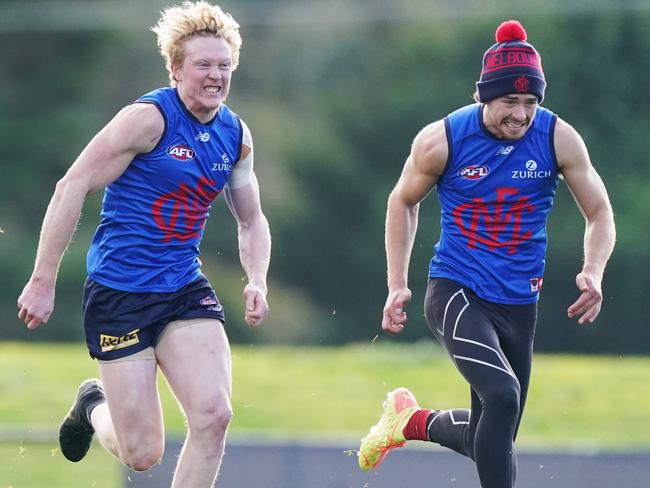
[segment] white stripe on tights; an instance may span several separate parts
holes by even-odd
[[[506,359],[502,356],[498,350],[490,346],[477,341],[461,337],[457,334],[457,330],[461,316],[470,305],[470,303],[465,294],[462,288],[451,296],[446,305],[443,317],[442,330],[438,329],[438,330],[444,337],[444,333],[448,310],[454,298],[460,295],[466,303],[461,309],[458,314],[455,321],[452,335],[452,339],[458,341],[473,344],[488,349],[494,353],[503,367],[476,359],[454,355],[453,357],[470,361],[477,363],[486,365],[505,372],[514,378],[516,377]]]

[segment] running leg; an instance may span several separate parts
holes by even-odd
[[[164,333],[156,347],[156,355],[159,365],[187,417],[188,433],[175,473],[172,488],[205,488],[213,485],[218,472],[223,454],[227,429],[232,415],[230,400],[231,394],[231,361],[229,345],[222,323],[214,319],[193,319],[174,322],[174,327]]]
[[[103,361],[99,363],[102,380],[107,402],[94,407],[91,413],[91,421],[98,440],[104,447],[126,465],[137,471],[147,470],[160,461],[164,448],[164,430],[160,402],[156,380],[156,360],[150,359]]]
[[[429,434],[431,440],[469,456],[476,461],[479,476],[483,488],[513,488],[513,439],[520,416],[520,384],[507,358],[501,348],[497,332],[486,310],[468,291],[446,280],[434,280],[429,285],[426,301],[427,320],[437,337],[447,350],[459,371],[470,384],[472,391],[472,409],[470,414],[465,410],[434,412],[429,422]]]

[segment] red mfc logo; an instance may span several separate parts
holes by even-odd
[[[471,165],[463,168],[458,172],[458,176],[468,180],[475,180],[485,177],[489,172],[489,167],[481,165]]]
[[[184,183],[180,184],[178,190],[164,194],[154,202],[151,209],[155,224],[164,234],[163,242],[168,242],[172,239],[185,240],[198,239],[203,231],[210,205],[221,191],[214,187],[216,181],[201,176],[196,185],[192,187]]]
[[[514,82],[514,86],[516,90],[517,93],[528,93],[530,81],[529,80],[526,76],[519,76]]]
[[[453,220],[461,234],[468,238],[467,247],[471,249],[479,247],[492,251],[497,249],[504,248],[508,254],[515,254],[519,245],[532,238],[533,233],[530,229],[526,229],[527,215],[534,211],[535,207],[529,201],[527,196],[520,196],[518,188],[496,188],[496,197],[490,197],[489,199],[475,198],[454,208],[452,212]]]
[[[179,161],[188,161],[193,159],[195,155],[194,150],[190,147],[184,144],[177,144],[172,146],[167,149],[167,154],[173,158]]]

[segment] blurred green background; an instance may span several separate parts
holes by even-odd
[[[422,314],[427,265],[438,236],[439,209],[434,194],[424,201],[409,274],[413,291],[409,325],[401,336],[388,338],[380,334],[380,317],[385,298],[384,220],[386,201],[419,128],[470,102],[483,53],[494,41],[494,30],[503,19],[519,18],[541,56],[548,84],[544,105],[576,127],[586,141],[593,162],[608,187],[616,216],[619,240],[604,280],[604,310],[594,326],[580,326],[566,318],[566,308],[578,296],[573,280],[581,265],[583,220],[567,189],[561,185],[548,226],[550,240],[536,345],[538,355],[526,421],[522,427],[522,445],[568,448],[646,449],[650,444],[648,429],[649,367],[650,335],[646,275],[650,262],[647,243],[650,200],[649,97],[650,3],[639,0],[521,0],[383,0],[313,1],[227,0],[219,3],[239,21],[244,42],[228,103],[252,128],[263,203],[273,234],[273,254],[269,277],[270,317],[263,327],[252,330],[242,324],[244,274],[238,262],[235,224],[222,199],[215,201],[202,246],[203,267],[226,307],[229,337],[234,344],[235,406],[234,436],[259,433],[325,437],[358,438],[376,417],[384,392],[406,382],[425,403],[449,402],[450,407],[466,401],[467,388],[430,336]],[[0,416],[1,486],[72,486],[75,479],[96,480],[91,474],[79,476],[80,468],[106,479],[90,486],[115,486],[116,463],[97,448],[85,467],[64,463],[54,442],[56,427],[79,381],[96,370],[84,351],[80,306],[86,251],[98,219],[101,194],[88,199],[77,233],[60,270],[55,312],[48,325],[29,333],[17,318],[16,300],[32,269],[41,221],[56,183],[88,141],[124,105],[169,81],[149,28],[169,2],[160,0],[0,1],[0,149],[2,153],[0,184],[0,367]],[[180,436],[184,425],[168,394],[164,394],[169,433]],[[430,391],[430,377],[444,378],[443,393]],[[353,394],[356,408],[331,413]],[[267,403],[272,394],[302,408],[288,410],[286,402]],[[296,424],[295,410],[310,414]],[[49,345],[24,344],[20,341],[48,341]]]
[[[609,188],[619,231],[618,244],[605,278],[603,313],[595,326],[580,326],[566,318],[566,308],[577,296],[573,279],[581,266],[583,220],[568,191],[561,185],[548,227],[550,242],[536,347],[539,352],[650,353],[646,273],[650,266],[647,236],[650,163],[647,82],[650,78],[650,7],[646,1],[604,1],[488,2],[474,1],[294,1],[230,0],[220,4],[240,22],[244,43],[228,104],[244,118],[253,131],[263,204],[273,233],[273,256],[269,276],[271,316],[265,326],[256,331],[243,327],[241,294],[244,275],[238,263],[234,222],[221,198],[214,204],[202,247],[203,266],[227,309],[229,336],[234,343],[335,344],[372,340],[378,332],[386,292],[383,229],[386,198],[397,179],[415,133],[423,126],[470,102],[483,53],[493,42],[496,25],[507,18],[518,18],[526,27],[530,40],[541,53],[548,84],[545,105],[575,126],[585,139],[593,161]],[[0,142],[2,161],[0,220],[1,340],[79,341],[82,337],[80,302],[87,248],[98,219],[101,194],[88,199],[78,230],[61,267],[55,312],[48,326],[29,334],[16,318],[16,300],[31,271],[40,225],[54,185],[87,142],[119,109],[150,89],[167,84],[167,76],[150,28],[167,2],[151,1],[32,1],[0,3],[0,44],[2,51],[0,103]],[[411,286],[414,292],[409,328],[396,341],[410,342],[430,335],[421,313],[427,265],[438,231],[439,208],[433,194],[424,202],[411,267]]]
[[[266,326],[253,332],[242,325],[242,273],[238,261],[234,222],[221,199],[214,204],[201,251],[206,271],[226,307],[230,340],[240,343],[335,344],[371,340],[378,331],[386,291],[383,228],[386,198],[398,177],[413,137],[421,127],[470,102],[484,50],[494,42],[494,29],[503,19],[516,18],[523,22],[531,41],[541,53],[548,84],[545,105],[575,126],[585,139],[594,163],[609,188],[620,236],[604,283],[605,305],[596,326],[580,327],[566,318],[566,308],[576,297],[574,278],[581,266],[583,221],[567,189],[561,185],[548,227],[550,239],[536,350],[596,353],[649,353],[650,349],[646,273],[650,266],[647,236],[650,163],[647,82],[650,78],[650,6],[642,1],[556,1],[536,2],[426,1],[294,1],[230,0],[220,4],[240,22],[244,44],[228,104],[244,118],[253,131],[263,204],[273,233],[273,257],[269,275],[271,315]],[[91,137],[123,106],[151,89],[167,84],[167,75],[150,30],[167,2],[149,1],[32,1],[0,3],[0,44],[2,51],[0,103],[0,146],[3,158],[0,185],[0,274],[4,283],[0,290],[1,338],[19,340],[76,341],[81,339],[80,298],[85,269],[85,253],[97,221],[101,195],[89,198],[77,233],[62,266],[58,283],[56,310],[48,326],[29,334],[16,319],[16,299],[30,274],[43,215],[57,181]],[[437,240],[439,211],[434,194],[424,202],[411,267],[411,286],[414,292],[410,327],[396,340],[409,342],[429,335],[421,310],[432,244]]]

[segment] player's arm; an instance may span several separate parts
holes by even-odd
[[[424,128],[414,140],[410,154],[406,161],[401,175],[388,200],[385,241],[387,261],[388,297],[384,308],[382,326],[385,331],[392,333],[400,333],[407,318],[404,309],[411,299],[411,293],[408,287],[408,268],[418,223],[419,204],[435,185],[442,174],[447,163],[448,151],[444,122],[438,121]]]
[[[244,135],[242,153],[240,160],[234,167],[224,191],[224,195],[228,205],[238,225],[238,234],[240,261],[247,275],[248,283],[244,289],[245,309],[245,320],[248,325],[253,326],[260,325],[268,314],[266,278],[270,261],[271,239],[268,222],[262,211],[259,192],[259,186],[253,167],[253,149],[252,138],[248,129],[244,124]]]
[[[602,302],[601,284],[605,268],[615,244],[615,227],[612,210],[606,189],[600,177],[592,165],[584,142],[574,128],[558,118],[555,131],[555,148],[560,170],[586,222],[584,238],[584,263],[581,271],[576,277],[576,285],[581,293],[578,299],[568,309],[569,318],[577,317],[580,324],[593,322],[599,314]]]
[[[162,116],[156,107],[148,104],[134,104],[124,108],[93,138],[57,184],[43,220],[33,272],[17,303],[19,308],[19,318],[25,322],[30,330],[46,322],[53,311],[55,286],[58,269],[63,255],[73,235],[87,195],[100,190],[118,178],[126,169],[136,154],[150,151],[158,141],[164,129],[164,122]]]

